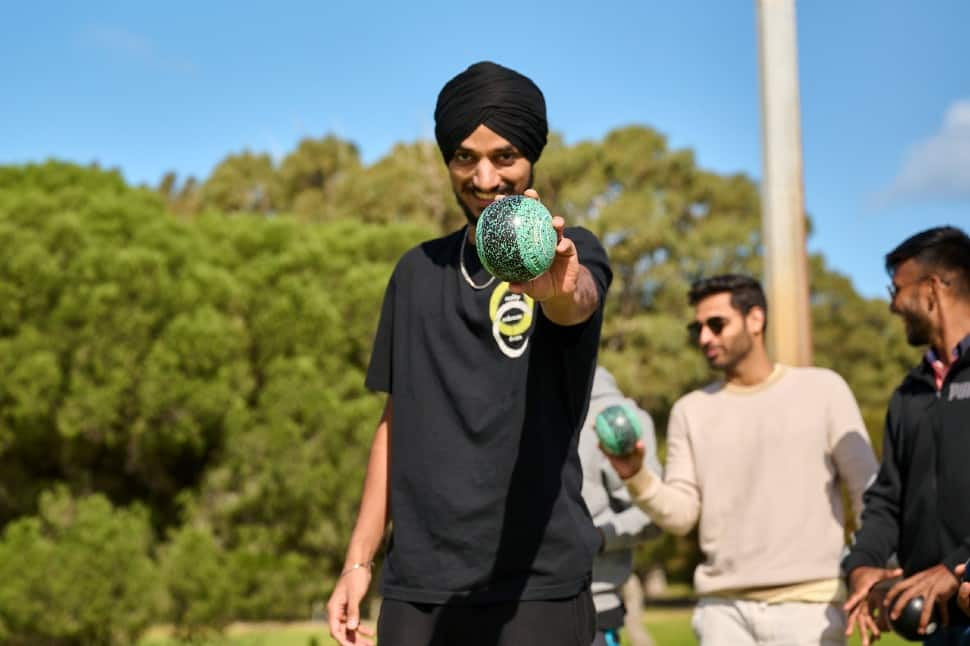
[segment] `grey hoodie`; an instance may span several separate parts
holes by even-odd
[[[591,587],[597,612],[603,612],[621,606],[619,589],[632,572],[632,547],[642,541],[659,535],[661,531],[639,508],[632,504],[626,487],[599,448],[594,425],[596,416],[607,407],[623,403],[639,415],[646,452],[645,466],[659,477],[663,474],[657,456],[657,444],[653,422],[649,415],[619,391],[612,375],[605,368],[597,367],[593,384],[588,414],[580,436],[579,451],[584,476],[582,494],[595,524],[602,533],[604,541],[601,551],[594,561]]]

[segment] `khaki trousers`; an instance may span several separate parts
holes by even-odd
[[[699,601],[692,618],[692,626],[701,646],[843,646],[847,643],[844,634],[847,618],[838,604],[792,602],[775,604],[737,599],[714,597],[705,597]]]

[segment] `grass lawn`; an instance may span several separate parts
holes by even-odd
[[[686,608],[681,609],[653,608],[648,606],[645,611],[645,623],[657,646],[696,646],[697,642],[694,636],[690,623],[692,609]],[[894,635],[890,634],[881,637],[877,644],[881,646],[902,646],[912,644]],[[848,642],[849,646],[860,646],[858,636],[854,635]],[[627,646],[628,642],[624,641],[623,645]]]
[[[227,629],[222,637],[213,638],[203,642],[184,642],[170,638],[168,630],[161,628],[151,630],[139,643],[138,646],[195,646],[202,644],[209,646],[312,646],[330,646],[337,643],[330,639],[328,627],[323,622],[282,624],[269,623],[249,624],[234,624]]]
[[[335,643],[330,638],[325,623],[308,623],[286,624],[235,624],[228,629],[223,637],[210,640],[202,643],[212,646],[330,646]],[[697,646],[690,624],[691,609],[648,608],[645,613],[647,628],[658,646]],[[188,646],[188,644],[171,639],[165,629],[154,629],[137,646]],[[893,635],[885,635],[877,642],[879,646],[902,646],[909,643]],[[858,636],[854,636],[849,642],[850,646],[859,646]],[[628,646],[628,642],[624,641],[624,646]]]

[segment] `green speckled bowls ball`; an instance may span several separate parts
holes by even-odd
[[[475,235],[476,248],[480,261],[488,272],[502,281],[513,282],[523,282],[535,278],[549,269],[554,259],[557,237],[549,211],[538,200],[519,195],[513,195],[494,202],[484,209],[477,223]]]
[[[602,445],[607,452],[616,455],[626,455],[633,451],[637,442],[643,433],[637,415],[624,405],[614,405],[603,410],[595,419],[595,429]]]

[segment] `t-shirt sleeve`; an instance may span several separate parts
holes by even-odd
[[[827,400],[828,404],[828,424],[829,444],[833,460],[840,476],[847,486],[854,516],[858,522],[862,509],[863,494],[875,476],[878,466],[860,410],[850,388],[841,376],[833,372],[829,372]]]
[[[395,305],[396,285],[396,273],[390,279],[386,288],[370,361],[365,380],[365,385],[369,390],[392,393],[392,355]]]
[[[899,462],[900,430],[899,409],[901,405],[898,389],[891,398],[887,415],[882,448],[882,462],[875,480],[865,492],[861,524],[854,536],[850,551],[841,564],[846,575],[858,566],[885,567],[890,555],[896,552],[899,546],[901,507],[903,496],[903,487]]]
[[[573,241],[577,249],[580,263],[589,270],[597,286],[600,298],[601,308],[612,280],[612,273],[606,251],[597,238],[588,230],[582,227],[569,227],[564,230],[564,235]]]

